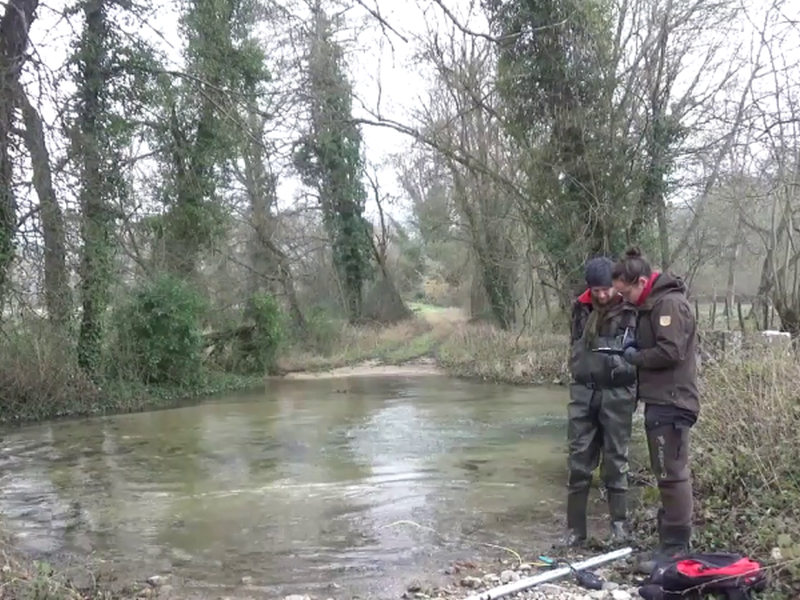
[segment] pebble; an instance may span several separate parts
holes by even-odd
[[[503,570],[500,575],[500,579],[502,583],[509,583],[514,581],[518,581],[520,579],[520,575],[516,571],[510,570]]]
[[[467,588],[474,589],[479,587],[484,583],[480,578],[472,576],[466,576],[461,581],[461,585]]]
[[[165,583],[165,578],[159,575],[155,575],[147,578],[146,583],[152,587],[159,587]]]
[[[289,595],[284,598],[284,600],[311,600],[309,596],[305,595],[293,594],[294,595]]]

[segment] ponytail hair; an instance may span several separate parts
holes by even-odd
[[[652,274],[652,268],[649,262],[638,247],[634,246],[628,248],[619,260],[615,263],[612,273],[612,279],[615,281],[621,281],[626,284],[632,285],[639,281],[640,277],[649,278]]]

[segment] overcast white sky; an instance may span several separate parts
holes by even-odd
[[[376,7],[383,17],[400,35],[382,31],[375,19],[368,19],[373,28],[361,32],[356,40],[348,44],[351,71],[356,95],[372,112],[378,110],[378,98],[382,116],[402,122],[409,122],[409,111],[423,102],[427,85],[419,66],[414,64],[413,55],[417,47],[415,39],[432,29],[451,25],[434,0],[362,0],[367,6]],[[33,45],[42,61],[51,69],[57,69],[64,61],[69,51],[73,25],[60,15],[71,0],[52,0],[53,4],[42,5],[31,33]],[[132,22],[131,29],[151,39],[158,39],[160,47],[169,53],[175,68],[179,68],[181,42],[177,29],[177,3],[166,0],[151,0],[161,6],[146,24]],[[380,164],[391,155],[403,152],[411,141],[401,134],[385,128],[364,127],[365,153],[370,162]],[[472,0],[443,0],[444,4],[474,30],[485,30],[485,23],[477,9],[473,9],[473,18],[468,21]],[[392,169],[383,169],[380,182],[388,191],[399,194]],[[789,0],[782,11],[786,18],[799,18],[800,2]],[[284,181],[280,191],[286,203],[297,190],[297,182]],[[752,32],[752,26],[743,19],[739,29],[742,39],[729,39],[732,48]],[[41,107],[46,121],[54,122],[57,106],[46,102]],[[353,20],[366,17],[366,11],[357,8],[350,12]],[[722,75],[712,70],[703,74],[705,81]],[[693,79],[692,65],[688,65],[686,79]],[[59,92],[63,94],[66,83],[61,83]],[[399,215],[399,206],[391,211]],[[753,10],[754,20],[761,22]],[[798,34],[794,47],[800,43]],[[734,89],[732,100],[738,95]],[[747,77],[743,71],[739,77]]]

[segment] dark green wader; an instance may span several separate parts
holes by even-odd
[[[611,525],[612,541],[622,543],[626,538],[628,475],[628,451],[632,430],[632,418],[636,407],[635,386],[607,388],[575,383],[571,385],[568,409],[569,473],[568,482],[567,521],[568,534],[565,541],[566,545],[576,545],[587,538],[587,512],[593,472],[600,465],[602,480],[606,488]]]
[[[628,449],[631,437],[633,414],[636,408],[636,369],[619,356],[596,352],[592,349],[604,347],[622,348],[625,341],[635,334],[636,311],[629,305],[622,303],[610,306],[602,315],[593,340],[587,340],[587,327],[594,309],[588,291],[573,304],[570,369],[572,379],[568,409],[568,432],[569,454],[568,461],[567,526],[566,545],[579,544],[587,538],[587,511],[593,472],[600,466],[602,479],[607,490],[611,524],[612,542],[622,541],[626,536],[628,473]]]

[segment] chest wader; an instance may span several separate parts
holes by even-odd
[[[630,388],[599,388],[589,385],[574,384],[571,389],[571,399],[568,412],[569,466],[567,505],[567,533],[561,541],[564,546],[574,546],[582,544],[587,538],[587,513],[593,473],[599,465],[601,477],[606,489],[610,523],[610,543],[615,544],[624,543],[629,537],[627,529],[628,451],[631,434],[634,406]]]

